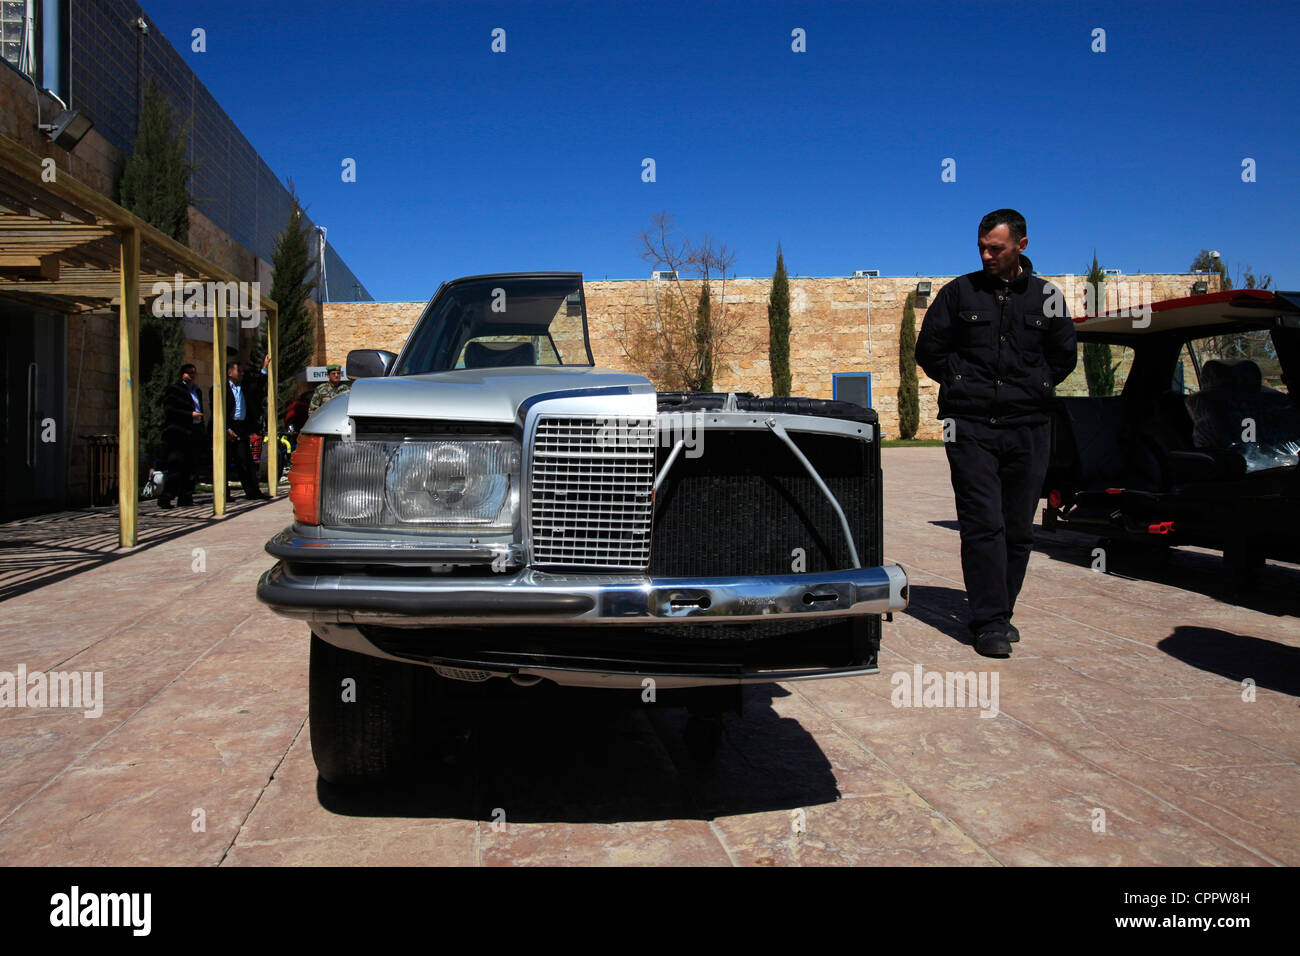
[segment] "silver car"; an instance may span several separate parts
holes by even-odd
[[[289,475],[295,522],[266,545],[278,562],[259,580],[258,597],[279,613],[308,623],[311,635],[310,717],[313,752],[322,778],[340,784],[392,776],[409,768],[433,702],[455,682],[573,685],[625,689],[633,703],[669,693],[693,706],[694,745],[715,746],[719,711],[738,708],[741,684],[875,673],[882,617],[907,605],[907,578],[900,566],[884,565],[878,421],[870,408],[823,400],[658,392],[645,377],[593,367],[580,273],[525,273],[467,277],[440,286],[401,352],[357,351],[347,358],[352,389],[318,409],[303,429]]]

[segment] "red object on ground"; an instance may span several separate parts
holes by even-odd
[[[1161,535],[1168,534],[1176,530],[1175,522],[1170,521],[1161,522],[1150,524],[1148,528],[1148,533]]]

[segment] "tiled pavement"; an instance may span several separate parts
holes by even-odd
[[[887,625],[879,676],[749,687],[744,718],[727,717],[725,744],[712,765],[692,761],[681,742],[682,711],[555,689],[516,693],[475,721],[476,733],[458,762],[403,790],[356,795],[318,784],[308,742],[306,629],[269,613],[254,597],[255,578],[271,563],[261,544],[290,519],[287,501],[248,507],[222,521],[195,520],[194,529],[0,602],[0,670],[103,671],[104,715],[29,709],[0,709],[0,864],[702,864],[725,865],[854,864],[1300,864],[1300,623],[1300,567],[1270,563],[1255,594],[1230,602],[1214,556],[1182,551],[1159,577],[1137,580],[1091,571],[1090,539],[1041,533],[1016,618],[1024,637],[1010,661],[986,661],[963,642],[961,588],[953,507],[942,448],[886,450],[886,554],[910,571],[913,607]],[[892,675],[973,670],[998,678],[998,715],[984,719],[978,707],[894,707]]]

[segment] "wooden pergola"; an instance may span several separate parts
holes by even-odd
[[[100,311],[116,306],[119,314],[119,546],[134,547],[137,540],[138,482],[138,356],[140,307],[152,303],[154,283],[197,282],[240,283],[238,279],[8,137],[0,135],[0,297],[46,310],[68,313]],[[226,363],[226,303],[223,295],[212,303],[214,390],[211,404],[214,515],[223,516],[226,510],[225,402],[217,399]],[[267,384],[267,463],[271,495],[278,492],[278,433],[275,404],[278,355],[278,308],[273,300],[261,296],[258,307],[267,313],[269,351],[272,357]]]

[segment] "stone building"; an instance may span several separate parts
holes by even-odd
[[[953,276],[912,276],[908,277],[794,277],[789,280],[791,305],[790,334],[791,395],[820,398],[842,397],[847,377],[870,375],[871,405],[878,411],[886,437],[898,435],[899,337],[905,299],[927,281],[935,295]],[[741,313],[739,334],[715,374],[715,390],[771,394],[767,309],[772,280],[764,278],[727,279],[724,305]],[[352,348],[381,348],[398,352],[426,304],[422,302],[329,303],[323,307],[325,361],[342,363]],[[584,282],[592,351],[598,366],[636,372],[621,344],[628,324],[651,313],[655,280],[611,280]],[[1138,274],[1107,276],[1107,308],[1134,308],[1143,303],[1191,295],[1197,282],[1208,281],[1208,291],[1219,291],[1217,274]],[[940,438],[941,425],[936,419],[938,386],[919,370],[920,438]],[[1084,315],[1084,277],[1072,275],[1046,276],[1061,289],[1072,315]],[[1082,363],[1057,392],[1086,394]],[[690,302],[699,299],[699,282],[683,282]],[[921,299],[915,309],[918,334],[926,306],[931,299]],[[720,283],[710,286],[714,297],[724,295]]]

